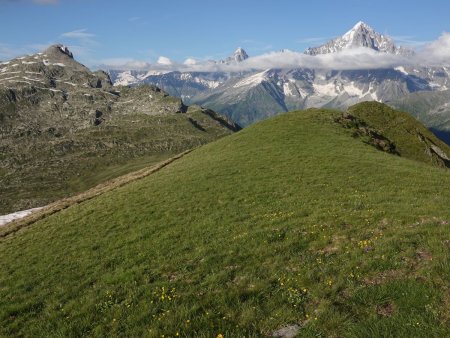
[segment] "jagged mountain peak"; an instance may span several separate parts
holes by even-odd
[[[359,21],[348,31],[341,37],[343,38],[347,38],[348,40],[352,40],[350,39],[354,38],[355,34],[356,33],[360,32],[364,34],[377,34],[373,28],[364,22],[363,21]]]
[[[65,55],[72,59],[73,59],[73,53],[69,50],[67,46],[60,44],[54,44],[47,48],[45,52],[44,53],[51,56],[61,56],[61,54]]]
[[[235,60],[235,61],[239,62],[243,61],[248,58],[248,54],[246,52],[242,47],[238,47],[234,53],[233,55]]]
[[[356,30],[362,28],[370,29],[373,30],[371,26],[370,26],[366,23],[362,21],[358,21],[353,27],[352,30]]]
[[[362,21],[358,21],[353,27],[342,36],[332,40],[321,46],[309,48],[305,51],[305,54],[313,55],[333,53],[348,49],[365,47],[363,48],[369,48],[378,52],[393,54],[403,55],[407,56],[412,54],[412,51],[403,47],[399,47],[395,45],[393,40],[389,36],[378,33],[370,26]]]
[[[220,63],[224,63],[227,64],[237,62],[241,62],[245,60],[249,57],[245,50],[241,47],[238,47],[231,56],[227,57],[225,60],[221,60]]]
[[[32,86],[38,87],[42,90],[55,93],[66,92],[75,92],[82,89],[87,91],[91,88],[108,88],[113,86],[108,74],[102,71],[93,72],[75,59],[73,53],[65,46],[61,44],[56,44],[50,46],[42,52],[34,54],[22,56],[0,64],[0,89],[7,88],[18,90]]]

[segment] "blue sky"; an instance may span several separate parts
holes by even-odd
[[[264,0],[255,1],[233,0],[218,1],[214,0],[115,1],[107,0],[0,0],[0,60],[43,49],[47,45],[58,42],[68,45],[79,60],[90,66],[97,64],[136,60],[154,62],[162,55],[181,62],[187,58],[208,59],[221,59],[232,53],[238,46],[242,46],[251,56],[285,48],[301,52],[307,47],[317,45],[347,31],[359,20],[365,21],[376,30],[394,37],[399,43],[416,45],[435,40],[445,31],[450,31],[448,16],[450,12],[450,1],[443,0],[413,1],[409,0],[345,1],[318,0],[310,1],[280,0],[276,1]]]

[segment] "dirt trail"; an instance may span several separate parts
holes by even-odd
[[[78,204],[96,197],[112,190],[123,186],[129,183],[148,176],[160,170],[175,161],[181,158],[185,155],[194,150],[195,149],[190,149],[155,165],[121,176],[100,184],[80,194],[59,200],[39,209],[24,217],[13,221],[0,227],[0,238],[3,238],[16,232],[34,223],[73,205]]]

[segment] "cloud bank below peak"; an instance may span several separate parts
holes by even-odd
[[[368,48],[356,48],[334,53],[311,56],[304,53],[287,50],[267,53],[257,56],[250,57],[242,62],[234,63],[219,63],[208,61],[198,60],[191,58],[187,59],[183,62],[176,62],[162,56],[153,64],[143,61],[129,60],[125,63],[109,64],[103,61],[101,67],[120,70],[147,70],[193,72],[237,72],[259,70],[274,68],[280,69],[299,68],[342,70],[394,68],[400,66],[426,65],[431,66],[450,66],[450,33],[444,32],[438,39],[424,46],[413,55],[408,57],[404,56],[377,52]],[[138,64],[140,68],[131,68]]]

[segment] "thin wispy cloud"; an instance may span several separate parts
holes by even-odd
[[[88,31],[87,28],[82,28],[60,34],[59,38],[60,42],[63,42],[71,50],[73,54],[90,63],[92,62],[88,61],[93,59],[97,48],[99,44],[95,39],[96,35]]]
[[[94,34],[87,32],[87,29],[80,29],[76,30],[68,32],[61,34],[61,37],[65,38],[83,40],[92,40],[95,36]]]
[[[137,60],[130,58],[124,57],[126,58],[110,58],[101,60],[100,63],[99,68],[117,69],[124,70],[145,70],[150,68],[151,64],[145,61]]]
[[[79,55],[83,58],[91,58],[91,54],[93,54],[96,47],[100,44],[95,40],[96,34],[91,33],[85,28],[62,33],[59,38],[70,47],[69,48],[75,55]]]
[[[413,36],[391,36],[391,37],[397,44],[405,46],[416,47],[421,47],[426,45],[432,43],[432,41],[420,40]]]
[[[331,39],[327,37],[305,37],[297,40],[296,41],[297,43],[306,44],[317,44],[322,43]]]

